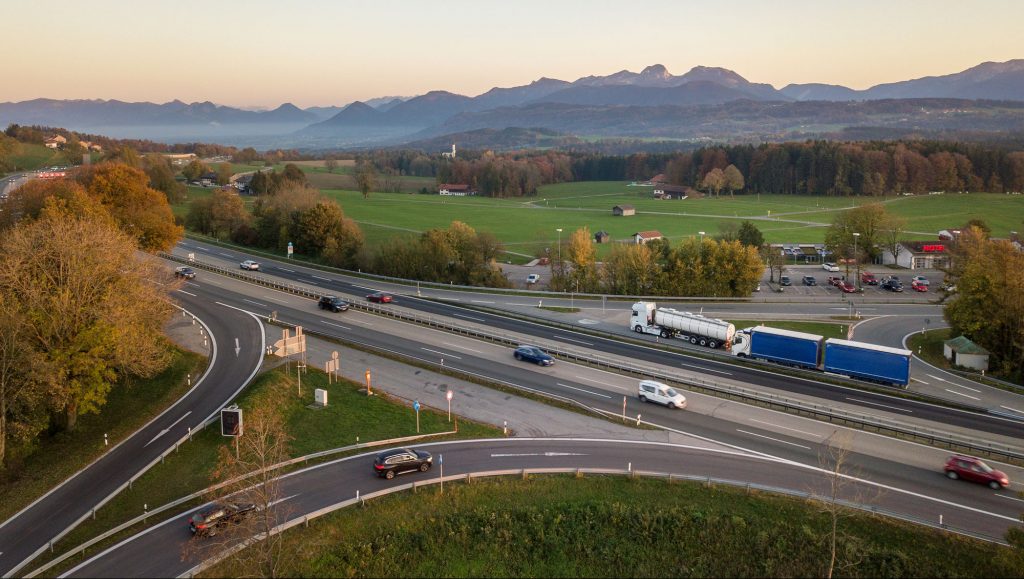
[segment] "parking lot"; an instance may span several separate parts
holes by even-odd
[[[846,294],[873,297],[884,297],[897,298],[901,296],[927,296],[937,297],[943,293],[939,289],[944,279],[944,274],[937,270],[918,270],[894,269],[884,266],[874,266],[866,267],[862,265],[861,272],[870,271],[880,281],[891,275],[896,275],[903,284],[903,292],[893,292],[883,289],[878,285],[859,284],[862,291],[857,294]],[[789,276],[792,285],[784,288],[783,293],[791,295],[801,295],[821,297],[828,296],[838,297],[844,294],[838,287],[829,285],[828,280],[829,276],[846,276],[846,266],[840,266],[840,272],[831,272],[824,269],[821,264],[788,266],[783,271],[783,275]],[[762,279],[761,292],[777,292],[780,288],[777,275],[774,283],[768,282],[770,273],[766,270]],[[912,277],[924,275],[929,281],[928,291],[924,292],[915,291],[911,286]],[[857,285],[856,268],[850,267],[850,275],[846,277],[852,284]],[[804,285],[802,281],[804,276],[814,276],[817,285],[811,286]]]

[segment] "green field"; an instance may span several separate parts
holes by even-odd
[[[16,171],[36,170],[44,167],[55,166],[62,166],[66,164],[66,160],[60,151],[47,148],[43,145],[37,144],[21,143],[19,153],[10,157]]]
[[[737,330],[764,324],[775,328],[808,333],[819,335],[828,338],[832,338],[847,339],[847,330],[850,324],[840,323],[773,320],[735,320],[729,319],[728,322],[734,324]]]
[[[286,532],[278,574],[291,577],[824,577],[828,568],[830,518],[816,503],[725,487],[638,478],[545,476],[521,480],[512,478],[448,484],[441,495],[436,487],[391,495],[336,512]],[[1008,548],[856,512],[846,512],[838,519],[836,577],[998,577],[1022,575],[1021,562]],[[210,577],[241,577],[244,571],[230,559],[201,574]]]

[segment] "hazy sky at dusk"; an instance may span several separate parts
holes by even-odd
[[[440,88],[472,96],[496,86],[524,85],[542,76],[571,80],[591,74],[605,75],[624,69],[638,71],[650,64],[662,63],[675,75],[697,65],[722,66],[751,80],[781,87],[788,83],[823,82],[863,88],[880,83],[956,72],[983,62],[1024,58],[1020,31],[1024,10],[1021,0],[963,2],[950,0],[845,1],[743,0],[724,2],[673,0],[525,0],[341,1],[294,0],[230,2],[213,0],[137,1],[1,0],[0,102],[38,98],[94,98],[162,102],[177,98],[188,102],[209,100],[234,106],[335,105],[387,95],[413,95]]]

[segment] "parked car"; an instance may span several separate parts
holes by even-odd
[[[848,281],[843,280],[838,283],[836,287],[837,287],[844,293],[855,293],[857,290],[853,284]]]
[[[662,383],[650,380],[644,380],[639,383],[639,389],[638,396],[641,401],[646,402],[648,401],[663,404],[671,408],[685,408],[687,398],[672,388]]]
[[[880,286],[883,289],[894,292],[904,292],[903,287],[901,282],[897,279],[890,278],[883,281]]]
[[[808,286],[815,286],[817,285],[815,276],[803,276],[802,281],[803,285]]]
[[[183,266],[175,269],[175,276],[186,279],[193,279],[197,276],[195,270],[189,267]]]
[[[954,480],[959,479],[985,484],[995,490],[1008,487],[1010,483],[1007,475],[1003,472],[992,468],[979,459],[966,456],[956,455],[949,457],[944,468],[947,477]]]
[[[336,296],[322,296],[318,302],[319,309],[337,312],[347,311],[351,305],[348,302]]]
[[[830,262],[822,263],[822,268],[827,271],[832,272],[839,272],[840,268],[834,263]]]
[[[928,292],[928,284],[923,284],[916,280],[911,281],[911,288],[918,292]]]
[[[534,274],[529,274],[526,278],[526,283],[529,284],[535,284],[539,282],[540,278],[539,274],[538,274],[532,273]]]
[[[368,301],[376,303],[392,303],[393,298],[390,294],[383,292],[375,292],[375,293],[367,295],[366,298]]]
[[[240,263],[241,269],[246,270],[259,270],[261,265],[257,262],[252,260],[246,260]]]
[[[384,451],[377,454],[374,460],[373,467],[375,473],[380,477],[392,480],[396,475],[411,472],[425,472],[432,467],[432,456],[429,452],[403,448]]]
[[[941,290],[948,293],[956,293],[956,285],[952,284],[948,282],[944,282],[940,287]]]
[[[194,536],[213,536],[217,534],[218,529],[228,524],[237,524],[253,513],[256,509],[255,504],[213,503],[210,507],[193,515],[189,522],[189,528]]]
[[[919,275],[913,277],[911,281],[912,284],[916,283],[920,285],[929,286],[929,280],[924,276]]]
[[[525,360],[530,361],[542,366],[549,366],[553,365],[554,361],[553,357],[548,354],[538,347],[527,345],[521,345],[515,349],[514,354],[515,359],[521,361]]]
[[[879,280],[873,273],[866,271],[863,272],[861,272],[861,283],[869,285],[879,285]]]
[[[828,281],[828,285],[838,287],[845,281],[845,277],[841,275],[839,276],[828,276],[827,281]]]
[[[792,284],[790,277],[788,276],[782,275],[784,276],[780,276],[780,280],[779,282],[781,286],[791,286]]]

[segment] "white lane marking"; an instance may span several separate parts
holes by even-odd
[[[912,413],[912,411],[888,405],[848,397],[845,399],[860,403],[869,404],[881,407],[889,408],[891,409],[908,413]]]
[[[579,343],[580,344],[590,346],[595,345],[592,343],[574,339],[562,336],[555,335],[554,338],[571,342]]]
[[[1022,499],[1005,495],[997,493],[995,493],[995,496],[1003,498],[1020,502],[1024,502],[1024,499]]]
[[[627,388],[614,384],[578,375],[575,376],[575,378],[581,380],[595,383],[611,387],[616,389],[623,390],[628,390]]]
[[[244,298],[243,297],[243,301],[251,303],[259,306],[266,307],[270,307],[266,304],[264,304],[257,302]]]
[[[172,428],[187,417],[192,411],[188,411],[182,416],[166,428],[162,430],[152,439],[143,446],[145,447],[152,443],[168,432]]]
[[[315,275],[311,275],[311,277],[325,281],[333,281],[329,278],[327,278]]]
[[[293,270],[278,267],[279,270],[284,271],[290,273],[297,273]]]
[[[722,373],[720,374],[731,375],[733,374],[730,372],[693,365],[684,363],[680,363],[680,366],[693,368],[700,371]]]
[[[193,297],[197,297],[196,294],[191,293],[183,290],[182,289],[178,289],[177,291],[184,294],[189,295]]]
[[[219,255],[227,257],[232,257],[231,254],[226,253],[222,252],[218,252]]]
[[[1004,405],[1000,405],[1000,407],[1011,411],[1020,414],[1024,415],[1024,411],[1020,410],[1010,407]]]
[[[340,328],[346,330],[351,330],[351,328],[338,324],[330,322],[325,320],[321,320],[322,323],[328,325]]]
[[[774,428],[779,428],[792,431],[811,436],[820,437],[820,435],[796,429],[788,427],[781,426],[774,423],[764,421],[756,419],[751,418],[750,421],[768,425]]]
[[[575,387],[560,383],[555,383],[559,386],[575,390],[593,395],[602,397],[611,399],[611,396]]]
[[[440,355],[445,356],[459,360],[463,358],[445,352],[429,349],[430,348],[421,347],[421,349],[430,352]]]
[[[209,252],[210,250],[204,247],[198,246],[197,245],[197,249],[198,249],[202,251]]]
[[[478,350],[473,349],[457,344],[443,342],[442,345],[453,347],[472,352],[480,354],[483,354],[483,352]]]
[[[268,300],[273,301],[284,304],[289,304],[289,302],[285,300],[279,298],[273,297],[266,295],[262,296],[263,298]]]
[[[466,315],[455,313],[454,316],[472,320],[482,322],[486,322],[486,320],[481,318],[474,317]]]
[[[305,283],[312,286],[318,287],[320,286],[316,283],[311,281]]]
[[[739,429],[736,431],[743,433],[754,436],[770,440],[777,442],[810,450],[810,447],[774,438],[767,436],[754,433]]]
[[[489,455],[493,458],[500,457],[517,457],[540,456],[552,457],[571,456],[588,456],[587,454],[581,453],[555,452],[545,452],[543,453],[498,453]]]
[[[910,379],[915,382],[918,382],[922,384],[929,385],[929,383],[925,381],[915,378]]]
[[[472,303],[489,304],[493,304],[496,302],[492,301],[474,300],[471,300]]]
[[[300,492],[292,495],[272,501],[265,506],[270,507],[278,504],[299,496]]]
[[[936,380],[943,382],[949,382],[943,378],[930,374],[926,374],[930,377]]]
[[[951,384],[954,386],[972,391],[976,393],[982,392],[978,389],[973,388],[960,384]]]
[[[354,323],[365,326],[369,327],[373,327],[373,323],[365,321],[351,317],[353,318],[348,318],[349,323]]]
[[[980,398],[952,390],[947,388],[945,391],[965,397],[975,400],[980,400]]]

